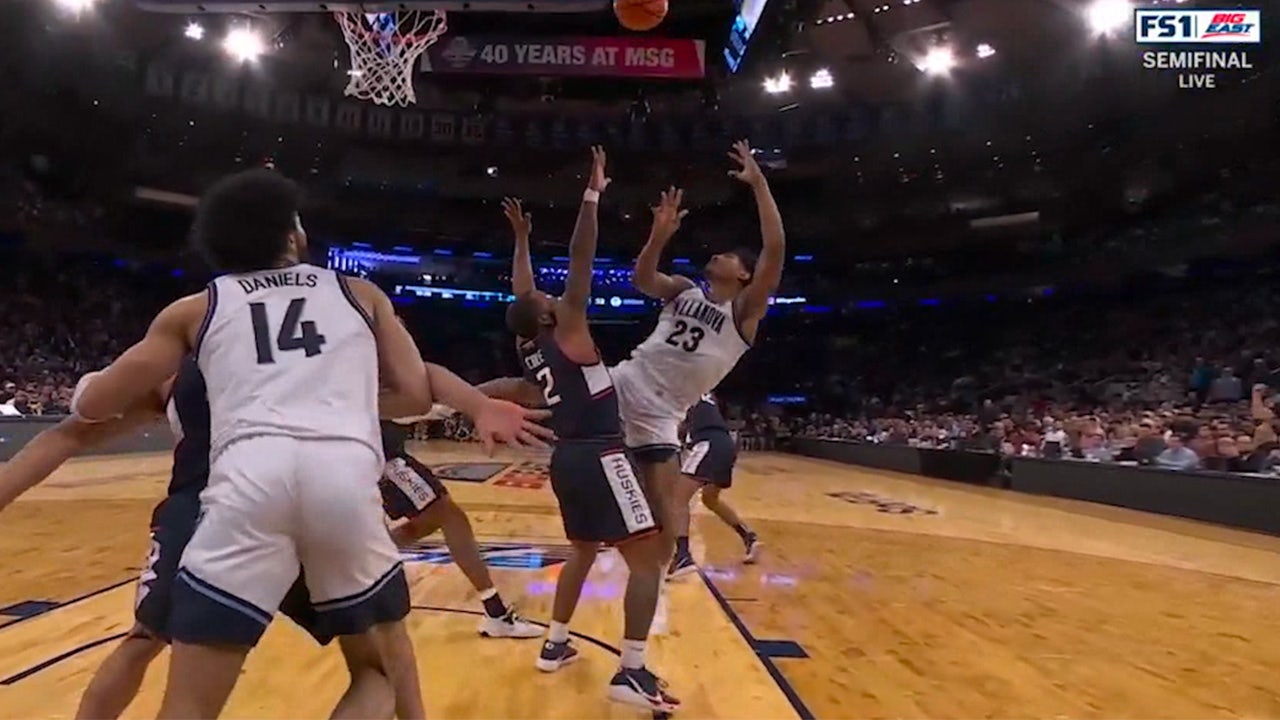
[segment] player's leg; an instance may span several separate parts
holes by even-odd
[[[396,698],[386,672],[383,658],[375,644],[363,636],[344,636],[338,641],[351,679],[348,687],[331,714],[335,718],[390,718],[394,716]],[[320,646],[328,646],[334,638],[323,632],[318,623],[318,615],[311,603],[304,577],[300,575],[281,603],[280,612],[313,637]]]
[[[710,448],[706,458],[698,469],[698,476],[703,478],[708,482],[702,493],[702,503],[738,534],[744,546],[746,563],[755,563],[762,545],[756,533],[743,522],[739,515],[723,498],[723,492],[731,487],[737,458],[737,446],[730,434],[726,432],[709,435]]]
[[[681,460],[680,475],[677,479],[672,491],[672,511],[673,533],[675,537],[675,548],[666,577],[673,579],[697,571],[689,547],[689,539],[691,519],[690,504],[697,491],[707,483],[705,471],[710,465],[711,441],[702,439],[691,444],[685,451]]]
[[[583,486],[590,483],[599,473],[594,464],[594,455],[589,451],[583,451],[575,443],[561,443],[553,450],[549,467],[552,489],[556,496],[566,536],[571,544],[570,557],[561,567],[557,581],[548,633],[535,664],[540,671],[552,672],[575,660],[579,654],[569,638],[569,624],[578,604],[583,586],[597,556],[600,544],[586,520],[590,515],[590,503],[594,495],[584,493]],[[583,457],[590,458],[584,467]]]
[[[556,586],[553,601],[551,620],[536,666],[541,671],[552,672],[577,659],[578,652],[570,641],[569,626],[580,598],[582,589],[597,556],[600,544],[598,542],[575,540],[570,536],[571,550],[569,558],[561,567]]]
[[[174,580],[182,554],[194,530],[200,507],[198,494],[177,494],[162,500],[153,511],[150,523],[151,531],[147,554],[139,577],[135,601],[135,625],[98,668],[81,698],[76,717],[80,720],[100,720],[119,717],[136,696],[148,667],[167,645],[165,638]]]
[[[441,529],[453,560],[479,593],[485,614],[478,630],[486,637],[532,638],[541,636],[542,629],[520,618],[503,600],[493,582],[466,514],[451,498],[446,487],[429,469],[410,456],[389,459],[380,483],[384,507],[392,519],[409,518],[406,522],[392,529],[392,537],[398,546],[404,547]]]
[[[675,519],[673,513],[675,501],[673,491],[679,473],[678,452],[680,446],[678,426],[685,409],[670,407],[655,396],[644,378],[637,374],[633,364],[624,364],[613,369],[611,373],[618,399],[625,444],[635,463],[646,494],[663,526],[662,537],[668,548],[668,558],[674,546]]]
[[[672,494],[674,531],[675,539],[674,554],[667,569],[667,578],[674,579],[695,572],[697,568],[690,551],[689,540],[691,521],[690,503],[704,483],[701,479],[683,473],[677,478]]]
[[[176,578],[167,629],[173,641],[168,677],[160,712],[160,718],[217,718],[235,685],[248,652],[258,642],[298,572],[298,560],[292,536],[299,507],[294,488],[296,440],[275,436],[262,436],[239,441],[226,448],[212,463],[208,488],[201,494],[202,514],[184,552]]]
[[[702,498],[703,504],[739,535],[744,545],[746,564],[755,562],[763,545],[754,531],[743,521],[737,513],[722,497],[723,489],[714,485],[709,485],[703,489]]]
[[[383,507],[377,486],[384,465],[373,449],[356,442],[332,441],[304,441],[305,449],[299,456],[297,476],[301,504],[298,549],[310,598],[316,613],[316,628],[323,636],[355,636],[376,647],[384,672],[397,696],[397,715],[408,720],[423,717],[424,711],[417,668],[412,646],[400,641],[408,636],[403,623],[409,611],[409,591],[399,554],[383,524]],[[341,477],[331,472],[334,467],[345,468]]]
[[[98,668],[81,698],[75,717],[79,720],[113,720],[119,717],[137,695],[148,667],[166,646],[164,641],[153,637],[139,625],[135,625]]]
[[[624,634],[620,669],[611,680],[609,695],[612,700],[658,712],[674,712],[680,701],[664,692],[665,683],[645,666],[645,655],[648,638],[658,606],[664,570],[671,552],[661,536],[662,524],[626,452],[606,447],[583,458],[582,478],[590,482],[579,483],[580,499],[589,513],[577,512],[576,528],[581,538],[614,544],[628,565],[629,574],[624,599]],[[595,469],[586,464],[595,460]]]

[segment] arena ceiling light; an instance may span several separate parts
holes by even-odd
[[[78,15],[92,8],[95,4],[97,0],[55,0],[55,4],[64,11]]]
[[[995,49],[990,44],[982,43],[976,47],[976,56],[980,59],[986,59],[996,54]]]
[[[241,62],[251,62],[256,60],[266,51],[266,44],[261,35],[248,28],[232,28],[228,33],[222,44],[223,49],[233,58]]]
[[[191,21],[184,27],[184,35],[186,38],[198,41],[203,39],[205,34],[205,29],[199,22]]]
[[[1107,35],[1125,26],[1133,16],[1133,4],[1128,0],[1096,0],[1086,9],[1086,17],[1093,32],[1097,35]]]
[[[945,46],[935,46],[927,52],[925,56],[916,63],[917,68],[924,73],[932,75],[946,75],[956,66],[956,59],[952,49]]]
[[[834,78],[828,69],[823,68],[814,72],[810,77],[809,84],[812,89],[828,89],[834,86]]]
[[[791,88],[793,83],[792,79],[789,73],[785,71],[781,71],[776,77],[770,78],[766,78],[763,83],[765,92],[771,94],[779,94],[788,92]]]

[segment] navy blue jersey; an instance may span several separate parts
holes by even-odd
[[[586,440],[619,438],[622,432],[617,399],[608,370],[597,354],[597,360],[594,364],[584,365],[565,357],[551,331],[540,334],[535,340],[522,342],[519,347],[524,374],[542,389],[543,396],[552,414],[550,425],[560,440]]]
[[[729,428],[713,397],[709,395],[705,395],[688,410],[686,417],[686,431],[688,435],[695,436],[700,433],[713,431],[728,432]]]
[[[406,454],[406,444],[413,432],[413,426],[394,422],[390,420],[382,420],[381,425],[381,432],[384,457],[388,459]]]
[[[174,381],[166,407],[166,414],[176,441],[173,459],[173,469],[168,491],[170,495],[187,492],[200,493],[207,484],[209,473],[211,438],[210,410],[205,380],[194,358],[189,356],[183,363]]]

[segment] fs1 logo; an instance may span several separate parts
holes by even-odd
[[[1139,9],[1135,11],[1135,41],[1140,44],[1215,44],[1219,43],[1242,44],[1256,44],[1261,42],[1261,13],[1257,10],[1167,10]]]

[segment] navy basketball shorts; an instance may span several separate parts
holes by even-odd
[[[660,531],[661,524],[645,494],[629,455],[618,441],[587,441],[561,440],[552,453],[550,468],[551,485],[558,501],[567,538],[576,541],[615,544]]]
[[[728,431],[701,432],[692,437],[683,454],[681,468],[683,474],[702,480],[723,489],[730,488],[737,455],[736,445]]]
[[[148,553],[138,580],[135,601],[135,619],[151,636],[167,641],[169,637],[168,620],[172,601],[173,585],[181,557],[195,529],[200,513],[199,489],[170,495],[160,502],[153,511],[150,526],[150,539]]]
[[[419,515],[449,494],[446,486],[424,465],[407,453],[388,458],[379,485],[385,513],[394,520],[411,519]]]

